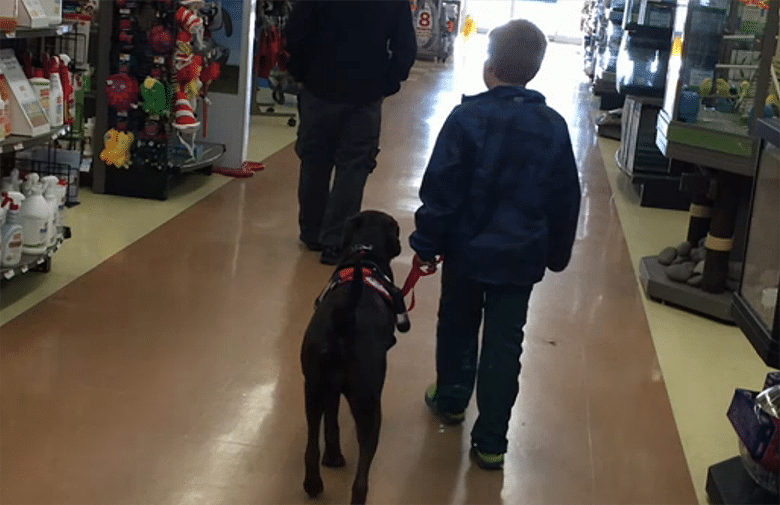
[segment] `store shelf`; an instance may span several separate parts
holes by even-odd
[[[17,152],[35,146],[47,144],[68,132],[70,128],[69,126],[63,126],[51,129],[48,133],[33,137],[11,135],[0,142],[0,153]]]
[[[23,254],[21,262],[17,265],[12,267],[0,267],[0,279],[5,280],[9,280],[19,275],[25,274],[30,271],[47,271],[49,262],[51,258],[61,246],[65,239],[63,234],[60,234],[55,245],[49,248],[45,253],[38,255]]]
[[[48,27],[35,29],[20,27],[13,31],[0,32],[0,39],[23,39],[59,36],[67,34],[71,32],[72,28],[72,24],[64,24]]]
[[[219,159],[224,153],[226,149],[223,144],[204,142],[197,142],[196,146],[199,150],[197,158],[193,159],[179,155],[172,156],[170,161],[173,163],[172,173],[188,173],[203,169],[211,165]]]

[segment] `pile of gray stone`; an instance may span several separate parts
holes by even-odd
[[[687,284],[694,287],[701,287],[704,272],[706,255],[705,239],[703,239],[694,247],[690,242],[683,242],[679,246],[666,248],[658,255],[658,262],[666,267],[665,271],[668,278],[673,281]],[[729,265],[729,270],[726,285],[729,290],[738,292],[742,268],[742,262],[731,261]]]

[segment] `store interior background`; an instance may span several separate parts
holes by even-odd
[[[704,485],[708,466],[737,454],[737,439],[725,413],[735,388],[755,389],[757,383],[768,370],[739,329],[681,310],[663,305],[643,297],[648,322],[689,468],[700,504],[707,503]],[[69,225],[78,233],[57,254],[54,270],[46,275],[25,276],[4,287],[0,304],[0,324],[6,323],[118,252],[232,180],[222,176],[214,175],[210,177],[189,177],[163,202],[94,194],[87,187],[81,190],[81,204],[68,212]],[[434,68],[450,68],[455,83],[451,94],[436,97],[437,114],[431,121],[429,133],[433,137],[462,92],[470,95],[482,91],[481,70],[486,48],[486,32],[510,18],[526,18],[538,24],[557,45],[549,54],[580,63],[582,35],[580,27],[581,0],[561,0],[554,2],[519,0],[464,0],[462,10],[476,21],[479,32],[468,39],[457,38],[454,56],[446,63],[418,62],[412,72],[411,81]],[[600,137],[598,143],[613,193],[613,203],[621,224],[635,270],[642,257],[658,253],[658,247],[685,235],[689,217],[685,212],[639,207],[635,193],[616,165],[614,155],[620,142]],[[284,119],[252,114],[248,160],[261,161],[295,141],[295,129],[287,125]],[[572,88],[587,86],[586,78],[578,66],[559,78],[559,89],[539,89],[548,97],[558,92],[567,96]],[[295,97],[288,97],[288,103],[274,108],[282,112],[295,112]],[[261,88],[256,91],[256,101],[267,102],[270,98],[269,90]],[[599,113],[595,98],[592,109],[579,111],[596,118]],[[626,409],[642,398],[626,398]],[[541,72],[553,64],[548,61]],[[410,211],[417,202],[409,202]]]

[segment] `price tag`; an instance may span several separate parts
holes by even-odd
[[[23,274],[25,273],[29,270],[29,266],[28,265],[24,265],[20,268],[20,272]]]
[[[5,33],[6,38],[15,38],[16,36],[16,32],[14,31],[10,31]]]
[[[13,270],[6,271],[3,275],[5,279],[10,280],[13,276],[14,278],[14,274]]]
[[[161,56],[155,56],[154,59],[154,63],[163,65],[164,63],[165,65],[165,58]]]
[[[39,265],[44,263],[45,261],[46,260],[42,257],[38,259],[36,264]]]
[[[16,151],[20,151],[24,149],[24,144],[22,143],[18,143],[14,145],[14,150]]]
[[[58,26],[56,30],[57,35],[63,35],[65,32],[65,27],[63,26]]]
[[[56,140],[60,134],[65,133],[61,130],[57,132],[56,132],[51,135],[51,139],[54,140]]]

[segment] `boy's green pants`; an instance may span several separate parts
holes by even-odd
[[[463,412],[468,405],[476,383],[479,416],[472,430],[472,443],[481,451],[487,453],[505,453],[507,449],[507,433],[510,414],[519,389],[520,358],[528,307],[532,286],[504,286],[488,284],[469,279],[464,273],[448,267],[445,260],[442,273],[442,287],[437,330],[436,364],[437,368],[437,405],[440,410],[453,413]],[[479,353],[479,331],[485,314],[481,352]]]

